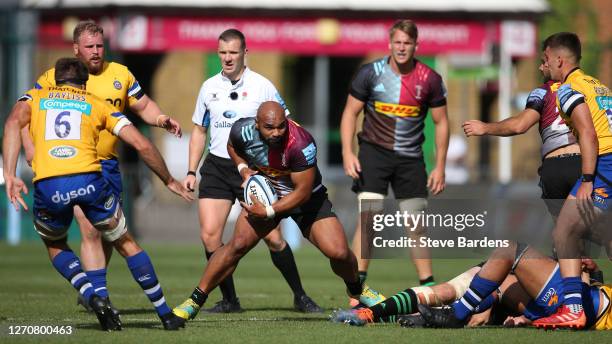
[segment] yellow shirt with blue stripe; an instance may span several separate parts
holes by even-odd
[[[612,94],[609,88],[598,80],[586,74],[580,69],[576,68],[568,74],[565,80],[559,88],[557,94],[557,100],[561,115],[567,124],[572,128],[575,136],[579,139],[577,133],[573,127],[571,119],[572,112],[576,106],[582,103],[586,103],[589,108],[598,139],[599,145],[598,155],[612,153]]]
[[[32,163],[32,168],[34,172],[34,182],[41,179],[73,174],[101,171],[97,148],[100,132],[105,130],[111,135],[117,135],[124,126],[131,124],[129,120],[120,112],[103,100],[84,90],[69,86],[47,87],[30,90],[18,100],[27,102],[31,109],[30,132],[34,145],[35,151]]]
[[[603,308],[601,311],[596,323],[594,326],[594,330],[612,330],[612,306],[611,302],[612,298],[612,285],[603,285],[599,287],[599,290],[602,294],[602,299],[603,303],[600,303]]]
[[[113,62],[105,62],[101,72],[96,75],[90,74],[85,89],[111,105],[119,112],[123,112],[127,104],[132,105],[138,101],[144,94],[144,93],[138,82],[126,66]],[[107,131],[101,131],[100,138],[97,146],[98,156],[103,160],[117,158],[118,156],[117,148],[118,138]],[[50,87],[55,86],[55,82],[54,75],[55,71],[53,67],[38,78],[35,88]]]

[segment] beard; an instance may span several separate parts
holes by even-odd
[[[273,148],[278,148],[282,147],[284,141],[284,137],[282,136],[280,137],[274,138],[270,138],[266,139],[266,143],[269,144],[267,145]]]
[[[90,61],[87,64],[87,68],[90,74],[98,75],[97,74],[102,70],[104,63],[102,59],[98,59],[100,60]]]

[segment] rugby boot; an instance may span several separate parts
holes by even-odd
[[[200,309],[200,306],[194,302],[191,298],[189,298],[179,305],[174,308],[172,312],[177,316],[185,320],[190,320],[194,318],[198,313]]]
[[[563,305],[558,308],[556,313],[544,318],[537,319],[533,323],[534,327],[545,329],[567,328],[582,329],[586,326],[586,316],[581,305],[574,305]]]
[[[426,323],[425,320],[421,314],[417,313],[413,314],[403,314],[398,316],[397,319],[398,324],[402,327],[409,328],[421,328],[425,327]]]
[[[438,328],[462,328],[466,325],[466,321],[455,318],[454,308],[447,306],[440,308],[435,308],[420,304],[418,304],[418,308],[419,312],[422,316],[425,321],[425,327]]]
[[[77,297],[77,305],[81,305],[87,312],[93,312],[93,310],[89,304],[85,299],[84,296],[79,293]],[[109,297],[107,300],[112,311],[116,317],[120,317],[120,313],[118,309],[114,307]]]
[[[316,304],[309,296],[305,295],[299,296],[294,296],[294,307],[297,311],[305,313],[322,313],[323,309]]]
[[[104,298],[94,294],[91,298],[89,304],[96,315],[103,331],[117,331],[122,329],[122,325],[119,317],[114,314],[110,306],[107,298]]]
[[[220,300],[212,307],[208,309],[204,309],[206,313],[240,313],[244,311],[241,307],[238,297],[234,301],[230,301],[225,299]]]
[[[374,321],[372,311],[367,308],[360,308],[362,309],[338,310],[334,311],[330,317],[330,321],[338,323],[343,323],[348,324],[352,326],[363,326]]]
[[[172,312],[168,312],[170,313],[165,314],[162,316],[160,316],[161,321],[165,330],[177,330],[180,328],[184,328],[186,320],[183,318],[178,316]]]

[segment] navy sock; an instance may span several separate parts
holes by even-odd
[[[270,250],[270,254],[272,261],[275,266],[281,273],[287,282],[295,296],[298,297],[306,294],[303,288],[299,274],[291,248],[287,242],[284,249],[280,251],[276,252]]]
[[[496,298],[493,293],[489,294],[486,298],[482,300],[478,306],[474,308],[474,313],[481,313],[491,308],[496,301]]]
[[[81,264],[79,258],[71,251],[62,251],[52,259],[52,263],[55,268],[64,278],[70,282],[75,289],[89,301],[94,293],[94,289],[92,284],[81,268]]]
[[[85,272],[87,276],[91,282],[93,286],[95,293],[103,297],[108,297],[109,295],[107,289],[107,283],[106,278],[107,272],[106,267],[102,269],[94,270],[90,270]]]
[[[126,258],[127,263],[133,277],[141,287],[154,306],[159,316],[163,316],[171,311],[165,300],[162,289],[159,283],[150,259],[145,251],[141,251],[140,253]]]
[[[478,275],[476,275],[470,284],[468,289],[461,299],[453,303],[453,307],[456,319],[464,320],[473,313],[476,307],[489,295],[498,288],[499,283],[482,278]]]
[[[562,279],[563,293],[564,291],[564,298],[562,302],[565,305],[575,305],[582,306],[582,282],[580,277],[567,277]]]

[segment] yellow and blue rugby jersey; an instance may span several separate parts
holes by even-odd
[[[571,120],[571,114],[574,108],[581,103],[585,103],[588,105],[599,142],[599,155],[612,153],[612,94],[609,88],[596,79],[585,74],[581,69],[577,68],[570,72],[563,83],[559,88],[557,92],[557,102],[562,116],[567,124],[573,128]],[[579,138],[574,129],[573,129],[575,136]]]
[[[90,74],[86,86],[87,91],[93,94],[112,105],[119,112],[123,112],[127,105],[132,105],[142,97],[144,93],[138,82],[126,66],[113,62],[105,62],[102,71],[97,75]],[[118,139],[113,135],[106,131],[101,131],[97,149],[99,157],[104,160],[118,157],[117,148]],[[40,76],[35,86],[37,88],[56,86],[54,76],[55,72],[54,67]]]
[[[80,173],[100,171],[101,167],[96,149],[101,131],[105,130],[117,135],[121,128],[131,123],[121,112],[87,91],[69,86],[61,87],[44,87],[40,89],[31,89],[18,100],[27,102],[31,108],[30,133],[34,143],[35,151],[32,166],[34,173],[33,181],[51,177]]]
[[[611,305],[612,297],[612,285],[604,285],[599,287],[600,292],[604,293],[603,297],[607,299],[603,306],[605,307],[601,315],[594,326],[594,330],[612,330],[612,303]]]

